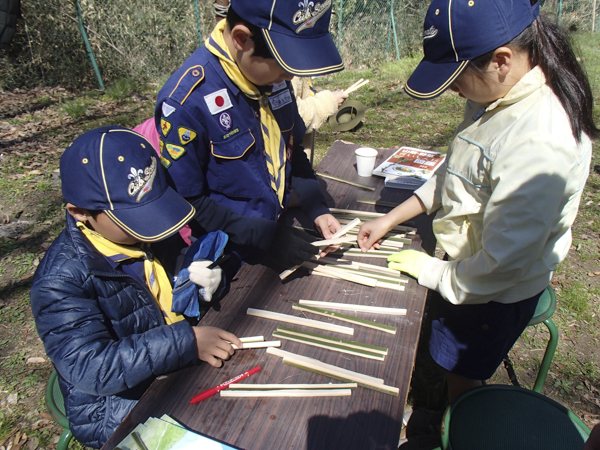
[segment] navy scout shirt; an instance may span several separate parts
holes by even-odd
[[[205,232],[221,230],[228,234],[232,243],[267,249],[275,233],[276,221],[288,202],[291,188],[298,194],[302,208],[311,220],[329,211],[315,175],[301,144],[306,128],[298,113],[295,98],[288,81],[273,86],[270,95],[262,97],[262,101],[268,101],[278,124],[287,149],[286,174],[286,188],[283,205],[279,204],[277,195],[271,187],[266,161],[259,111],[259,102],[247,98],[224,72],[218,59],[203,46],[193,53],[169,79],[158,94],[155,116],[156,125],[160,135],[161,162],[167,170],[169,182],[178,192],[196,206],[197,214],[194,218]]]

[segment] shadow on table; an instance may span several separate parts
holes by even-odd
[[[401,423],[378,411],[367,413],[356,413],[346,417],[334,418],[328,415],[311,417],[308,424],[307,450],[316,450],[320,449],[327,450],[384,450],[397,448]],[[398,430],[398,436],[392,438],[390,443],[390,435],[389,430]],[[376,424],[376,430],[364,429],[367,423]],[[383,430],[388,430],[387,434]]]

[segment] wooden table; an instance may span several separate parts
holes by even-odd
[[[264,335],[266,340],[272,339],[271,334],[279,325],[301,327],[246,315],[247,307],[299,315],[291,306],[300,299],[323,300],[401,308],[408,309],[407,315],[384,317],[370,314],[356,313],[360,317],[375,320],[398,328],[394,335],[356,325],[353,337],[311,329],[307,330],[389,348],[389,353],[382,362],[336,352],[289,341],[282,341],[282,349],[310,357],[354,371],[384,379],[385,384],[398,387],[401,393],[397,397],[359,387],[348,397],[301,398],[221,398],[218,394],[192,406],[188,401],[193,395],[223,382],[258,365],[263,369],[241,383],[320,383],[337,382],[328,377],[285,365],[280,358],[268,355],[264,349],[238,351],[222,368],[216,369],[204,363],[178,371],[154,382],[136,406],[102,449],[112,449],[138,424],[166,413],[191,429],[243,449],[252,450],[327,449],[361,450],[397,448],[401,427],[401,423],[415,357],[427,291],[411,279],[404,292],[362,286],[349,282],[307,274],[302,268],[282,283],[276,273],[264,267],[245,265],[236,276],[229,294],[222,300],[220,312],[211,310],[200,323],[226,329],[240,336]],[[322,187],[327,190],[330,206],[373,211],[374,206],[355,203],[357,196],[398,202],[411,195],[411,191],[383,188],[382,177],[360,178],[356,175],[354,149],[359,146],[336,141],[316,170],[377,187],[376,193],[329,179],[321,179]],[[306,313],[307,317],[348,326],[353,325]],[[409,248],[421,249],[421,240],[417,234]],[[381,151],[377,164],[391,153],[390,149]],[[370,258],[366,262],[384,265],[386,260]],[[419,217],[415,224],[426,226],[427,217]]]

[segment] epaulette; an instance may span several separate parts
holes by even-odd
[[[200,65],[194,65],[187,69],[183,75],[181,76],[176,85],[168,97],[182,105],[183,105],[191,93],[204,78],[204,68]]]

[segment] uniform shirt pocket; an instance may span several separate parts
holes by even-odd
[[[207,174],[207,180],[211,190],[232,198],[253,198],[258,197],[262,194],[264,187],[264,172],[266,168],[259,167],[262,159],[257,153],[254,137],[250,130],[243,130],[222,142],[211,142],[211,158],[215,164],[209,164]]]
[[[460,179],[467,191],[486,191],[488,195],[491,189],[490,170],[493,161],[483,146],[463,136],[458,135],[456,143],[447,162],[447,172],[457,178]]]

